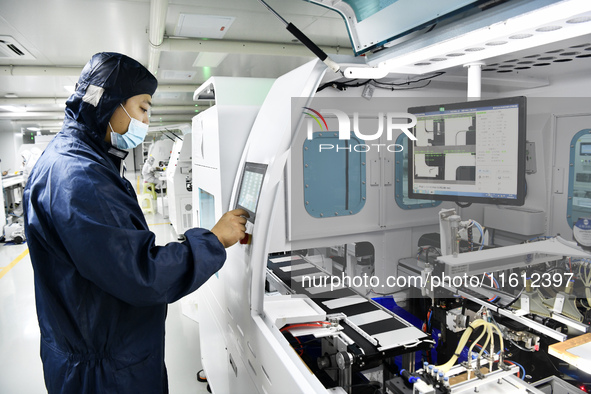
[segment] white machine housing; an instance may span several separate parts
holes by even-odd
[[[193,223],[199,227],[211,229],[224,212],[228,210],[235,176],[245,144],[256,116],[273,82],[273,79],[213,77],[197,89],[193,99],[214,101],[214,105],[194,117],[192,124],[192,145],[193,207]],[[220,307],[226,304],[225,299],[226,288],[219,278],[222,274],[218,273],[198,290],[198,317],[200,324],[200,331],[207,334],[200,336],[202,363],[204,369],[208,371],[208,379],[214,379],[222,384],[226,380],[229,359],[226,353],[220,351],[220,345],[226,342],[225,332],[228,326],[226,322],[226,310]],[[220,392],[228,391],[230,386],[225,386]]]
[[[200,315],[202,360],[213,392],[228,393],[238,386],[243,393],[277,392],[304,393],[318,393],[327,392],[323,385],[312,375],[277,329],[272,329],[275,322],[264,314],[265,275],[269,243],[273,230],[285,234],[285,228],[275,228],[272,218],[274,206],[285,208],[284,175],[291,142],[291,97],[311,97],[325,71],[325,66],[321,62],[313,61],[279,78],[273,85],[253,125],[236,174],[241,174],[245,161],[268,164],[260,196],[256,222],[252,231],[253,241],[251,245],[235,245],[227,250],[227,259],[224,267],[199,290],[201,301],[199,310],[205,312]],[[233,209],[240,175],[235,177],[234,189],[229,207]],[[285,223],[284,212],[278,211],[276,217]]]
[[[155,164],[158,165],[161,163],[165,163],[169,162],[174,141],[171,139],[165,137],[158,140],[153,143],[150,147],[148,151],[148,156],[153,156],[155,159]]]
[[[197,226],[210,229],[228,208],[234,179],[242,151],[257,113],[273,81],[272,79],[258,78],[246,78],[212,77],[201,85],[194,93],[194,100],[207,100],[215,102],[212,106],[196,115],[192,121],[193,178],[194,182],[193,204],[195,208],[193,221]]]
[[[192,155],[192,136],[190,126],[188,123],[181,128],[182,134],[178,134],[178,138],[175,142],[173,146],[168,167],[166,171],[167,185],[167,192],[169,208],[169,218],[174,229],[179,237],[188,229],[193,227],[193,209],[192,192],[186,189],[186,178],[191,175]]]

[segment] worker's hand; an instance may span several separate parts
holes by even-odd
[[[242,209],[235,209],[224,214],[211,230],[211,232],[215,234],[224,247],[227,248],[233,245],[244,238],[246,229],[245,225],[249,216],[248,212]]]

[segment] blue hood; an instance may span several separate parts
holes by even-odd
[[[110,118],[119,104],[132,97],[141,94],[153,95],[157,87],[158,83],[156,79],[145,67],[135,60],[125,55],[116,53],[98,53],[92,57],[83,69],[73,95],[67,100],[65,113],[66,117],[65,124],[72,120],[83,125],[91,138],[100,146],[100,142],[104,140]]]

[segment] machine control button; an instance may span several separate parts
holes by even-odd
[[[241,242],[239,243],[244,245],[248,244],[251,244],[252,239],[252,235],[248,233],[246,233],[244,238],[238,242]]]

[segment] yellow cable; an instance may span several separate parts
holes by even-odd
[[[485,320],[479,319],[472,322],[462,336],[459,342],[454,354],[449,361],[442,365],[437,366],[438,369],[443,372],[446,373],[451,369],[457,360],[460,352],[464,348],[470,337],[475,328],[479,327],[486,324]]]
[[[491,344],[491,354],[494,354],[494,337],[492,333],[491,323],[487,323],[486,326],[487,334],[488,332],[487,342],[482,348],[479,354],[479,357],[483,357],[482,356],[485,350],[486,345],[488,345],[488,341],[490,340]]]
[[[490,327],[488,322],[485,322],[485,330],[486,330],[488,335],[484,345],[479,353],[479,357],[482,357],[482,355],[484,351],[491,339],[490,332]]]
[[[481,334],[480,334],[476,340],[474,340],[470,348],[469,347],[468,357],[470,361],[471,359],[471,357],[474,346],[477,344],[484,335],[486,333],[486,329],[483,329]],[[484,347],[483,348],[484,350]]]
[[[492,329],[496,330],[499,336],[500,346],[500,350],[502,354],[504,351],[504,341],[501,330],[499,328],[496,324],[489,323]],[[491,330],[491,334],[492,336],[492,332]]]

